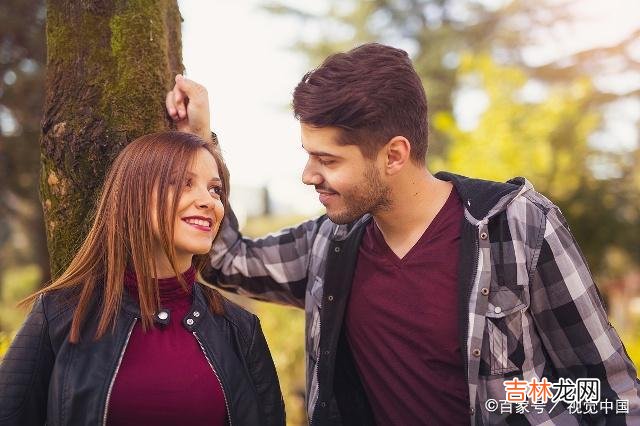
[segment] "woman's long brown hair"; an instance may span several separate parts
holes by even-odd
[[[179,132],[161,132],[143,136],[135,140],[123,149],[111,166],[104,183],[91,229],[79,250],[63,274],[49,285],[25,299],[22,303],[32,302],[41,294],[62,289],[76,289],[78,293],[69,338],[73,344],[79,341],[81,328],[91,303],[100,300],[100,313],[95,339],[102,337],[110,327],[115,327],[116,316],[122,303],[124,287],[123,278],[127,266],[133,269],[137,278],[139,300],[143,329],[153,326],[153,318],[159,307],[159,291],[155,277],[156,266],[153,247],[155,241],[152,224],[153,214],[157,218],[160,243],[176,275],[183,286],[187,286],[176,266],[176,255],[173,243],[174,226],[178,202],[184,185],[173,185],[185,181],[187,171],[197,152],[201,149],[205,149],[212,154],[217,164],[224,191],[223,202],[226,211],[229,191],[229,174],[221,156],[215,146],[192,134]],[[222,296],[213,288],[205,286],[204,291],[212,312],[219,314],[223,312]],[[205,265],[208,255],[194,256],[193,262],[198,272]],[[153,192],[157,191],[156,212],[151,211]]]

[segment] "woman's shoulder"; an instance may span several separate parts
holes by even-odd
[[[258,320],[257,316],[245,308],[238,304],[230,300],[223,296],[222,299],[224,307],[224,315],[229,316],[238,321],[246,322],[252,325]]]
[[[79,300],[79,291],[75,288],[64,288],[46,291],[39,296],[39,300],[35,303],[41,303],[48,321],[52,321],[61,317],[70,316],[72,315]]]
[[[242,306],[223,296],[220,297],[223,305],[223,312],[222,316],[233,325],[241,330],[243,334],[248,337],[252,335],[256,326],[259,321],[257,316]],[[201,289],[208,286],[198,282]]]

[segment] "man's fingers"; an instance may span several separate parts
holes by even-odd
[[[169,115],[173,120],[179,120],[179,118],[175,103],[174,94],[173,90],[167,93],[165,102],[166,104],[166,108]]]
[[[183,91],[175,85],[173,92],[173,94],[176,108],[179,119],[183,119],[187,116],[186,109],[186,105],[187,97]]]
[[[201,85],[178,74],[175,79],[175,87],[179,89],[191,100],[197,102],[202,97],[207,97],[207,92],[205,87]]]

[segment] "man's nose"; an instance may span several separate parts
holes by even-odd
[[[318,173],[314,169],[310,163],[310,159],[305,166],[302,175],[302,182],[307,185],[312,185],[316,186],[321,184],[324,180],[322,176]]]

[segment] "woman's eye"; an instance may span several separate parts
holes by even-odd
[[[192,181],[191,179],[187,179],[185,182],[185,186],[189,188],[193,187],[192,186]]]
[[[209,190],[210,194],[215,197],[221,197],[223,193],[223,190],[221,186],[213,186],[209,188]]]

